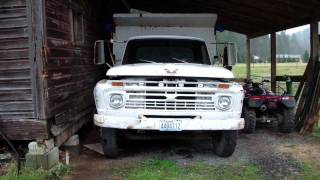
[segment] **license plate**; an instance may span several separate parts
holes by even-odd
[[[160,131],[181,131],[181,127],[182,121],[180,120],[160,120]]]

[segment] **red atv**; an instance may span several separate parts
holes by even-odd
[[[268,80],[265,80],[260,83],[255,83],[250,80],[245,83],[243,87],[245,92],[244,106],[243,111],[243,115],[245,122],[244,132],[249,133],[253,133],[256,127],[256,123],[269,123],[276,124],[280,132],[285,133],[289,133],[293,131],[294,127],[294,115],[295,101],[294,97],[285,93],[282,95],[276,95],[271,91],[268,90],[263,84],[269,82]]]

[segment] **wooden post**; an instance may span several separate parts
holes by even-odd
[[[311,48],[310,57],[307,68],[305,72],[304,82],[302,83],[303,89],[299,102],[296,115],[296,121],[298,122],[297,127],[301,133],[305,133],[307,131],[311,131],[313,127],[315,121],[316,113],[314,110],[318,111],[319,104],[316,104],[319,102],[320,82],[320,72],[319,74],[320,65],[317,59],[319,56],[319,40],[318,31],[319,29],[317,20],[310,24],[310,42]]]
[[[271,90],[274,92],[276,92],[276,62],[277,64],[276,59],[276,32],[275,32],[271,34]]]
[[[319,28],[318,21],[315,21],[310,24],[310,38],[311,52],[310,63],[312,66],[312,70],[310,74],[308,75],[307,84],[305,88],[307,89],[306,98],[306,102],[304,106],[305,109],[303,115],[306,115],[302,118],[304,118],[304,126],[302,130],[303,133],[308,132],[312,132],[313,129],[316,122],[318,121],[317,117],[317,111],[319,111],[319,102],[320,96],[319,98],[320,88],[320,65],[318,61],[319,55]]]
[[[247,50],[246,66],[246,74],[247,76],[246,77],[248,81],[251,77],[251,52],[250,47],[251,49],[250,40],[247,36],[246,40]]]
[[[312,61],[311,65],[313,66],[311,67],[314,67],[314,63],[316,62],[318,56],[319,46],[319,37],[318,32],[319,30],[318,23],[317,21],[310,23],[310,46],[311,44],[310,60]]]

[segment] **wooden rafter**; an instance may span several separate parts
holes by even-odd
[[[158,13],[218,13],[218,24],[224,26],[226,30],[232,31],[248,35],[248,37],[252,38],[278,31],[287,29],[307,24],[315,20],[320,20],[320,2],[316,0],[301,1],[283,0],[241,0],[243,1],[235,0],[209,0],[211,1],[203,0],[152,0],[154,1],[142,0],[138,1],[132,0],[127,0],[131,7],[147,11]]]

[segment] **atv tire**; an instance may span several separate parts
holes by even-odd
[[[110,158],[115,158],[117,157],[119,153],[118,142],[118,138],[117,134],[116,129],[108,128],[102,128],[101,130],[102,144],[104,155],[105,157]]]
[[[251,109],[244,108],[244,115],[243,113],[244,117],[245,123],[243,131],[246,133],[250,134],[254,132],[256,127],[256,114],[255,110]]]
[[[281,119],[278,126],[279,132],[284,133],[291,133],[294,129],[294,121],[295,117],[294,110],[292,109],[286,109],[286,108],[282,110],[281,115]]]
[[[223,131],[215,133],[212,138],[213,142],[214,150],[215,154],[221,157],[228,157],[232,155],[235,150],[237,142],[238,132],[237,130],[226,130],[228,131]]]

